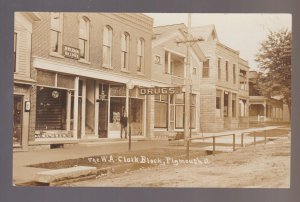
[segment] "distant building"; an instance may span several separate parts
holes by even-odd
[[[256,71],[250,71],[249,78],[249,82],[250,104],[249,108],[250,118],[250,123],[267,122],[283,122],[283,101],[279,99],[281,98],[280,97],[268,98],[260,94],[260,92],[256,89],[255,84],[257,82],[257,78],[258,74]]]
[[[151,73],[151,79],[159,85],[162,86],[166,86],[177,87],[181,89],[187,89],[190,93],[190,111],[185,113],[185,90],[179,93],[174,94],[156,95],[154,98],[154,134],[159,135],[183,131],[187,117],[191,121],[187,121],[188,127],[186,128],[192,128],[193,132],[200,132],[200,87],[201,83],[199,81],[201,75],[202,63],[206,60],[205,56],[199,46],[196,42],[184,42],[189,39],[187,35],[187,27],[183,24],[175,24],[164,26],[154,27],[154,35],[152,43],[152,53],[153,61]],[[187,49],[190,45],[189,54]]]
[[[218,38],[217,33],[213,24],[208,26],[205,26],[193,28],[192,31],[193,36],[197,38],[203,38],[198,43],[208,60],[204,63],[201,71],[200,72],[200,119],[201,129],[208,132],[232,129],[236,129],[240,127],[247,127],[249,114],[248,113],[249,99],[248,78],[249,68],[248,63],[239,57],[239,52],[221,43]]]

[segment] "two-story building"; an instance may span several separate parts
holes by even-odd
[[[271,122],[283,122],[283,115],[284,111],[283,109],[284,105],[282,100],[280,100],[280,96],[269,98],[265,96],[264,96],[257,90],[256,86],[258,75],[259,74],[255,71],[250,71],[249,74],[249,89],[250,101],[249,110],[250,118],[249,122],[253,124]]]
[[[41,19],[37,14],[28,12],[24,13],[15,13],[14,30],[14,42],[13,61],[14,83],[14,93],[13,97],[14,101],[13,116],[14,119],[13,124],[13,147],[22,148],[27,148],[28,144],[28,139],[29,135],[33,132],[34,125],[30,120],[32,115],[31,111],[31,107],[30,103],[32,90],[36,82],[31,76],[31,56],[32,46],[31,48],[32,38],[33,24]]]
[[[137,88],[143,86],[152,86],[150,79],[151,73],[151,44],[153,22],[152,18],[139,13],[75,13],[39,12],[39,21],[34,22],[32,26],[32,53],[31,80],[33,84],[27,98],[31,101],[30,120],[31,130],[29,134],[29,145],[62,143],[75,141],[79,139],[100,138],[120,138],[120,117],[124,108],[130,116],[133,137],[146,137],[148,127],[142,127],[150,124],[150,119],[146,118],[151,105],[146,96],[139,95]],[[29,39],[25,43],[30,44]],[[30,69],[28,64],[28,74]],[[132,107],[128,108],[130,103]]]
[[[221,43],[218,38],[214,25],[207,25],[209,26],[204,26],[192,28],[192,33],[194,37],[203,38],[198,43],[208,61],[203,63],[203,66],[200,77],[200,110],[201,114],[200,119],[201,129],[204,131],[220,131],[228,129],[234,129],[243,125],[247,126],[247,118],[248,116],[247,107],[249,100],[247,84],[247,77],[249,69],[247,62],[242,60],[239,56],[239,52]]]
[[[161,86],[168,86],[180,88],[182,90],[174,94],[155,95],[154,100],[154,134],[159,135],[186,131],[191,128],[195,132],[200,132],[200,84],[199,79],[201,74],[202,64],[206,59],[202,51],[197,43],[197,39],[188,36],[188,28],[183,24],[175,24],[164,26],[154,27],[154,35],[152,45],[152,51],[153,61],[151,73],[151,77],[152,81],[156,82]],[[185,93],[189,93],[190,96],[185,96]],[[186,107],[187,101],[189,105]]]

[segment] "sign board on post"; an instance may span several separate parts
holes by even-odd
[[[63,55],[68,58],[79,60],[79,58],[80,50],[77,48],[71,47],[64,45],[63,48]]]
[[[165,95],[170,94],[175,94],[182,93],[182,88],[180,87],[154,87],[150,88],[139,88],[139,94],[142,95],[152,95],[167,94]]]

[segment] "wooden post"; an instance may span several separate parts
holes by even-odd
[[[188,137],[187,142],[186,153],[186,157],[189,161],[189,148],[190,140]]]
[[[213,155],[215,155],[215,136],[213,136]]]
[[[241,147],[244,147],[244,133],[241,133]]]
[[[235,151],[235,134],[233,134],[233,151]]]
[[[265,130],[264,133],[264,141],[266,145],[267,142],[267,130]]]

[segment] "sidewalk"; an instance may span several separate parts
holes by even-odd
[[[74,145],[69,145],[64,148],[51,149],[35,150],[24,152],[13,152],[13,182],[14,184],[26,182],[31,181],[34,177],[37,172],[43,171],[48,169],[26,167],[29,165],[57,161],[87,157],[105,154],[128,152],[128,140],[123,140],[117,141],[116,140],[109,142],[110,141],[100,142],[101,141],[93,142],[84,142]],[[168,147],[168,141],[164,140],[146,140],[140,141],[136,140],[132,140],[131,151]],[[203,136],[222,135],[236,133],[236,144],[239,144],[238,140],[243,132],[246,132],[275,129],[281,126],[269,126],[271,127],[258,128],[254,128],[242,130],[229,131],[218,133],[204,133]],[[218,138],[218,143],[232,143],[232,137],[222,137]],[[250,143],[252,141],[249,139]]]

